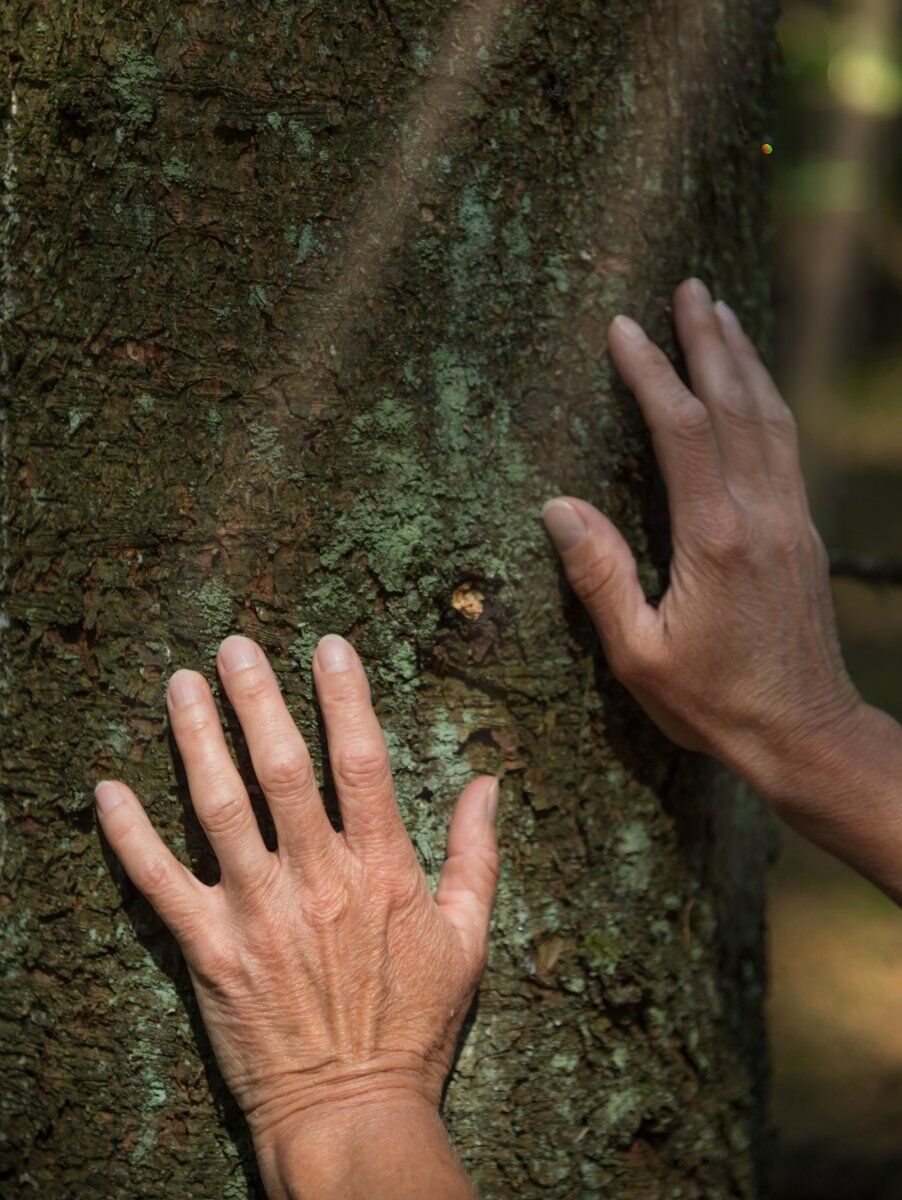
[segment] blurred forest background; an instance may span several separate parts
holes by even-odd
[[[902,718],[902,373],[902,8],[896,0],[784,0],[779,32],[785,62],[778,120],[772,135],[777,237],[776,320],[778,377],[798,417],[815,518],[839,570],[834,589],[843,643],[851,673],[866,699]],[[788,835],[773,880],[771,907],[771,1024],[773,1044],[773,1117],[777,1140],[774,1196],[783,1200],[897,1200],[902,1190],[902,918],[891,903],[843,867]],[[856,567],[896,576],[896,583],[865,582],[842,575]]]

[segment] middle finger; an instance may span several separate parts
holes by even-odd
[[[341,844],[329,822],[319,794],[308,749],[286,706],[276,677],[261,648],[250,638],[230,635],[220,646],[217,661],[228,697],[239,719],[257,778],[269,805],[276,829],[280,852],[310,870],[326,868]]]
[[[731,351],[726,342],[708,290],[700,280],[691,279],[680,285],[675,294],[674,313],[678,336],[685,355],[693,391],[708,410],[716,438],[727,485],[737,498],[743,500],[765,499],[774,496],[766,453],[764,426],[755,399],[746,388]]]

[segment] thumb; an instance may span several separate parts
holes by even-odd
[[[490,776],[482,776],[475,780],[463,791],[454,810],[448,836],[447,857],[440,875],[435,897],[436,903],[445,918],[458,933],[478,969],[484,964],[487,947],[489,923],[499,875],[499,857],[495,821],[499,797],[498,780]]]
[[[631,650],[641,619],[654,611],[648,605],[638,578],[636,562],[630,549],[617,528],[591,505],[578,499],[561,497],[547,502],[541,513],[547,530],[560,555],[569,582],[587,609],[598,631],[612,665]]]

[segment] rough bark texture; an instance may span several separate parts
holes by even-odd
[[[772,0],[487,0],[480,8],[434,0],[154,2],[11,0],[2,17],[9,67],[4,216],[6,618],[2,900],[7,974],[3,1001],[4,1197],[241,1197],[260,1194],[245,1130],[212,1065],[177,948],[112,862],[95,828],[90,788],[97,777],[125,777],[173,845],[208,879],[216,869],[193,819],[164,716],[163,683],[177,665],[211,671],[216,644],[232,630],[257,636],[273,658],[298,721],[320,751],[309,669],[315,639],[331,629],[351,636],[369,667],[410,832],[430,873],[440,864],[451,801],[474,771],[502,772],[503,871],[489,973],[446,1097],[450,1129],[485,1197],[753,1197],[762,1081],[762,871],[768,839],[756,806],[659,737],[608,674],[586,621],[564,587],[536,515],[542,500],[564,489],[597,501],[628,532],[652,594],[666,583],[667,511],[642,420],[603,352],[604,323],[624,307],[670,345],[667,295],[682,275],[697,270],[731,298],[757,334],[767,295],[762,139],[771,61]]]

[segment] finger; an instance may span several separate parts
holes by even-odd
[[[763,423],[754,397],[745,386],[730,348],[725,339],[707,287],[700,280],[690,279],[680,285],[674,296],[674,314],[678,336],[685,355],[693,391],[707,408],[713,427],[727,484],[736,496],[743,498],[773,495],[766,455]]]
[[[352,849],[365,852],[369,850],[394,850],[412,856],[413,852],[397,807],[385,739],[372,706],[369,686],[361,663],[352,646],[338,635],[328,635],[319,642],[313,662],[315,684],[326,727],[330,762],[338,796],[346,839]]]
[[[484,775],[471,783],[460,796],[449,827],[447,857],[440,874],[435,900],[444,917],[458,933],[478,968],[485,960],[489,926],[499,875],[499,859],[496,824],[499,795],[498,779]]]
[[[205,915],[208,890],[179,861],[162,841],[133,792],[119,781],[100,781],[95,788],[95,800],[101,826],[109,844],[133,884],[139,889],[184,948],[190,947],[206,924]]]
[[[543,521],[561,557],[568,580],[590,614],[601,638],[606,654],[614,669],[624,658],[634,655],[657,626],[657,613],[647,602],[639,580],[634,556],[617,528],[590,504],[570,497],[560,497],[546,504],[542,512]]]
[[[340,848],[340,840],[330,825],[320,798],[308,749],[285,705],[277,679],[262,649],[251,638],[232,636],[224,640],[218,651],[217,663],[227,695],[240,722],[258,781],[270,807],[277,835],[280,854],[307,871],[328,870]]]
[[[194,809],[217,857],[224,878],[243,883],[258,877],[266,869],[269,859],[247,792],[230,754],[210,688],[203,676],[194,671],[178,670],[170,679],[167,691],[167,703],[173,730],[185,768]]]
[[[807,518],[809,514],[806,490],[801,469],[796,422],[751,340],[744,331],[737,315],[727,304],[720,300],[714,305],[724,337],[731,350],[747,389],[754,397],[760,413],[765,437],[765,448],[773,486],[782,500],[797,508]]]
[[[608,342],[615,365],[626,383],[634,393],[651,432],[656,454],[667,488],[674,531],[691,533],[700,523],[708,520],[718,501],[729,498],[714,433],[706,408],[684,385],[666,356],[646,335],[640,326],[629,318],[618,315],[608,330]]]

